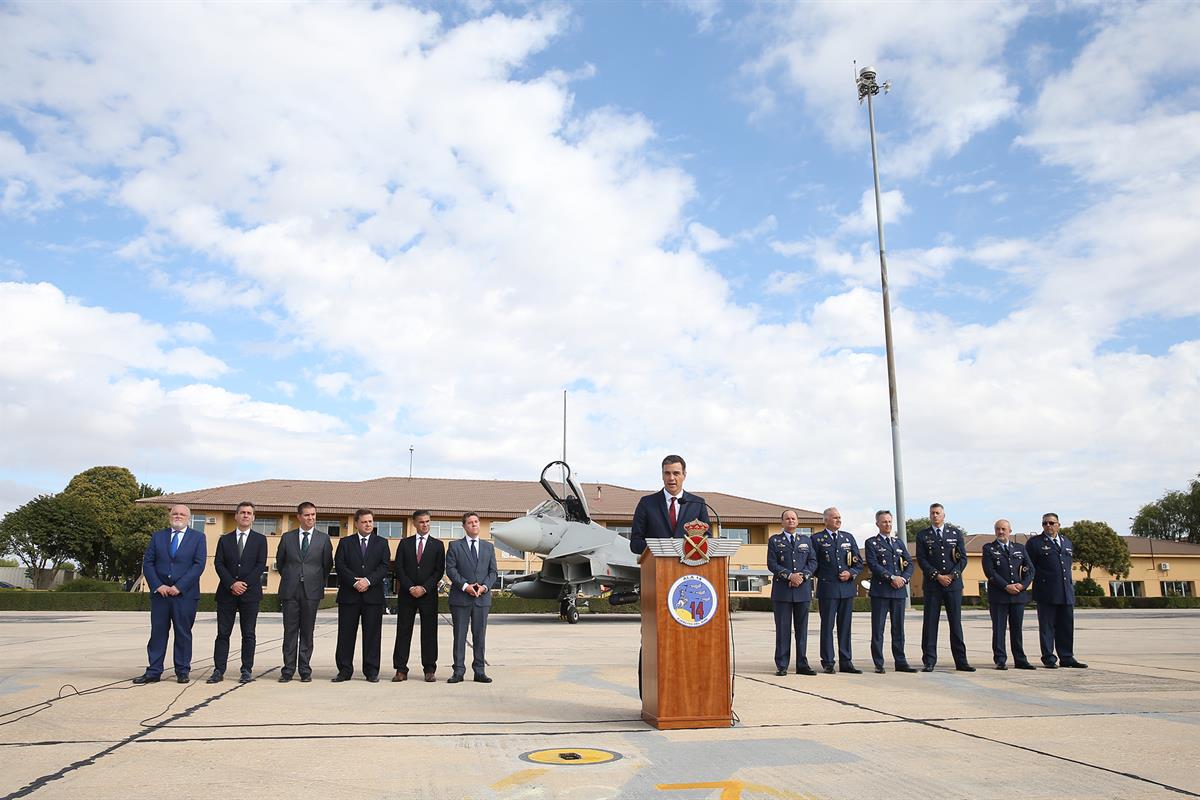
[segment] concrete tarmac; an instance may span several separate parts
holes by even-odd
[[[255,682],[237,684],[237,631],[225,682],[208,686],[216,615],[198,615],[191,684],[174,683],[169,664],[162,683],[136,687],[129,680],[144,670],[147,613],[0,613],[0,798],[313,798],[722,798],[1200,798],[1200,610],[1081,610],[1076,613],[1076,654],[1092,668],[1003,672],[992,670],[988,613],[964,612],[967,645],[977,673],[954,672],[943,620],[939,668],[932,674],[896,674],[873,675],[869,651],[869,615],[854,615],[855,660],[864,675],[774,676],[772,617],[762,613],[735,613],[737,726],[727,730],[659,732],[642,723],[635,679],[640,627],[632,615],[588,615],[572,627],[549,617],[494,615],[489,624],[488,671],[495,683],[449,685],[450,627],[442,618],[438,682],[389,683],[395,617],[385,617],[383,682],[331,684],[337,612],[320,612],[312,683],[278,684],[282,623],[278,613],[259,616]],[[906,624],[909,662],[919,666],[920,614],[909,612]],[[583,755],[582,759],[540,762],[528,754],[552,747]],[[1031,611],[1025,629],[1027,652],[1037,664],[1036,619]],[[817,617],[812,615],[809,660],[817,665]]]

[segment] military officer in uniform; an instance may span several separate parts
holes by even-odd
[[[1077,661],[1073,653],[1073,608],[1075,599],[1072,575],[1073,545],[1060,531],[1060,523],[1057,513],[1046,513],[1042,519],[1042,533],[1027,540],[1026,549],[1038,576],[1033,588],[1033,598],[1037,606],[1042,663],[1048,668],[1055,669],[1059,666],[1074,668],[1087,668],[1087,664]]]
[[[916,542],[917,558],[924,576],[923,585],[924,599],[922,637],[922,672],[933,672],[937,659],[938,633],[942,606],[945,606],[950,629],[951,649],[957,671],[975,672],[968,660],[961,620],[963,585],[961,576],[967,565],[965,533],[955,526],[945,524],[945,511],[941,503],[935,503],[930,506],[931,525],[918,533]]]
[[[1025,606],[1029,601],[1029,586],[1036,573],[1025,547],[1011,539],[1011,525],[1008,520],[1000,519],[994,523],[995,541],[983,545],[982,564],[987,580],[988,603],[992,624],[992,642],[993,658],[997,670],[1006,670],[1007,655],[1005,645],[1005,632],[1008,627],[1015,668],[1029,670],[1036,669],[1028,660],[1024,652],[1022,626]]]
[[[820,617],[820,656],[824,672],[833,675],[835,654],[833,632],[836,623],[838,637],[836,654],[839,671],[856,674],[863,672],[853,665],[851,649],[851,625],[853,600],[857,593],[856,579],[863,566],[856,541],[850,533],[841,531],[841,516],[838,509],[831,507],[824,511],[825,529],[812,538],[817,554],[817,594]]]
[[[909,665],[905,654],[904,613],[907,594],[906,589],[914,571],[914,564],[905,543],[893,534],[894,517],[889,510],[876,511],[875,520],[879,533],[864,542],[866,562],[871,574],[869,594],[871,606],[872,631],[871,636],[871,653],[876,673],[884,673],[883,637],[887,616],[891,617],[891,647],[896,671],[910,673],[918,671]]]
[[[767,565],[772,577],[771,595],[774,613],[776,640],[775,652],[776,676],[787,676],[790,660],[791,642],[794,634],[797,651],[796,674],[815,675],[807,660],[807,643],[808,621],[812,592],[812,576],[818,566],[810,535],[797,533],[798,516],[796,511],[789,509],[781,515],[783,531],[769,538],[767,549]]]

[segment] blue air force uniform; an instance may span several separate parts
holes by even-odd
[[[767,565],[772,577],[771,597],[773,606],[776,636],[775,659],[777,670],[787,670],[790,663],[791,641],[794,635],[797,652],[797,672],[803,673],[810,669],[807,658],[808,619],[812,594],[812,577],[817,568],[817,559],[811,537],[806,534],[781,532],[769,538],[767,549]],[[805,579],[796,587],[789,586],[789,575],[799,573]]]
[[[1075,598],[1072,576],[1073,546],[1066,536],[1051,537],[1043,533],[1029,538],[1025,546],[1038,575],[1031,594],[1037,605],[1041,658],[1045,665],[1055,667],[1059,661],[1064,666],[1071,666],[1077,663],[1073,653],[1073,610]]]
[[[1014,661],[1020,668],[1029,664],[1023,646],[1022,626],[1025,607],[1030,598],[1029,587],[1034,578],[1036,571],[1025,547],[1012,540],[1002,544],[998,539],[985,544],[982,551],[982,566],[987,579],[987,591],[992,627],[992,647],[994,664],[1001,667],[1006,665],[1005,629],[1008,628]],[[1012,584],[1020,584],[1023,588],[1018,594],[1010,594],[1005,587]]]
[[[892,586],[891,581],[894,577],[904,578],[906,587],[914,572],[914,563],[905,543],[897,537],[879,534],[866,540],[865,549],[866,562],[871,574],[869,594],[871,606],[871,656],[877,670],[884,669],[883,643],[884,631],[888,614],[891,618],[890,634],[892,654],[896,668],[903,670],[909,668],[905,654],[904,611],[907,593],[905,586],[898,588]]]
[[[843,531],[833,532],[826,529],[812,536],[817,556],[817,595],[820,618],[820,657],[822,665],[827,671],[833,668],[835,657],[833,631],[836,622],[838,639],[836,656],[839,668],[845,671],[854,670],[851,649],[851,625],[853,600],[857,593],[857,578],[863,566],[856,540],[850,533]],[[838,578],[841,571],[849,571],[850,579],[844,582]]]
[[[922,635],[922,661],[925,668],[930,671],[936,664],[941,608],[945,606],[950,629],[951,650],[956,667],[963,668],[969,667],[961,619],[963,589],[962,574],[967,565],[965,533],[953,525],[943,525],[940,529],[930,526],[918,533],[916,543],[917,559],[924,575],[923,582],[924,601]],[[937,580],[938,575],[951,576],[953,581],[944,588]]]

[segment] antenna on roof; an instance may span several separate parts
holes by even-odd
[[[562,469],[563,497],[567,497],[567,479],[568,477],[566,463],[567,411],[567,390],[563,390],[563,422],[562,445],[562,460],[564,464]]]
[[[413,462],[414,446],[410,444],[409,450],[410,456],[409,471],[408,478],[411,479],[413,474]]]

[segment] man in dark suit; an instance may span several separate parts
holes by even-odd
[[[359,508],[354,514],[356,534],[342,539],[337,548],[334,563],[338,578],[338,631],[336,651],[337,674],[331,682],[349,681],[353,674],[353,654],[360,624],[362,629],[362,670],[368,682],[379,682],[382,622],[384,602],[384,580],[389,570],[391,555],[387,543],[374,533],[373,511]]]
[[[1036,669],[1028,660],[1024,651],[1022,626],[1025,606],[1029,601],[1029,586],[1035,576],[1035,569],[1024,546],[1011,540],[1011,525],[1008,520],[1000,519],[994,523],[995,541],[984,544],[982,554],[982,564],[987,580],[988,602],[992,625],[992,642],[993,658],[997,670],[1006,670],[1007,654],[1005,646],[1005,629],[1009,629],[1015,668],[1029,670]]]
[[[642,497],[636,506],[631,527],[630,546],[633,553],[641,554],[646,548],[646,538],[679,538],[683,536],[684,524],[697,519],[710,525],[706,504],[702,498],[684,491],[683,484],[686,477],[686,464],[683,458],[677,455],[668,455],[662,460],[663,491]]]
[[[876,673],[885,673],[883,643],[885,627],[889,614],[891,618],[890,639],[896,672],[912,673],[917,671],[908,664],[905,652],[904,615],[907,596],[906,588],[914,572],[914,563],[905,543],[893,533],[894,519],[890,511],[882,510],[875,513],[878,534],[866,540],[864,547],[867,565],[871,573],[869,594],[871,607],[871,653]]]
[[[199,600],[199,582],[206,560],[206,540],[203,533],[188,526],[190,511],[185,505],[174,505],[169,512],[170,527],[153,533],[144,555],[143,569],[151,594],[151,632],[147,647],[148,665],[144,673],[132,680],[137,685],[158,682],[162,673],[169,634],[174,633],[173,662],[177,683],[187,683],[190,679],[192,648],[192,631]]]
[[[836,655],[839,672],[861,674],[861,670],[855,667],[852,660],[851,639],[851,628],[853,601],[857,594],[857,577],[863,566],[855,538],[850,533],[841,531],[841,515],[837,508],[830,507],[823,512],[825,528],[813,537],[817,558],[816,576],[818,580],[816,592],[820,617],[820,656],[824,673],[833,674],[835,657],[834,636],[835,623],[837,630],[837,642]]]
[[[449,683],[459,683],[464,680],[466,641],[468,626],[472,632],[473,654],[472,668],[475,682],[491,683],[493,679],[486,674],[485,644],[488,613],[492,602],[490,590],[498,575],[494,545],[479,539],[480,519],[477,513],[469,512],[463,515],[462,522],[466,537],[451,542],[446,553],[446,574],[450,582],[448,601],[452,619],[453,639],[453,669]]]
[[[930,506],[931,525],[918,533],[916,542],[917,558],[923,573],[923,579],[922,672],[933,672],[936,664],[941,607],[945,606],[950,629],[951,649],[957,671],[975,672],[968,660],[961,620],[963,585],[961,576],[967,565],[966,540],[965,532],[953,525],[946,524],[944,507],[938,502]]]
[[[788,509],[781,516],[783,531],[771,537],[767,545],[767,567],[772,577],[771,597],[773,606],[776,637],[775,654],[776,676],[786,676],[791,658],[791,643],[794,635],[797,651],[796,674],[815,675],[807,660],[808,620],[812,595],[812,577],[817,565],[815,552],[811,539],[807,534],[797,533],[798,516],[796,511]]]
[[[284,631],[283,642],[283,663],[279,683],[290,682],[298,669],[301,682],[310,682],[315,622],[320,602],[324,596],[326,581],[334,562],[332,543],[327,533],[316,530],[317,510],[314,504],[306,501],[297,506],[297,515],[300,527],[283,533],[276,551],[276,567],[280,575],[278,595],[280,600]]]
[[[418,510],[411,515],[415,534],[400,541],[396,553],[394,582],[397,589],[397,634],[393,652],[394,682],[407,680],[410,649],[416,614],[420,614],[421,638],[421,660],[425,682],[435,682],[438,653],[437,630],[438,584],[445,570],[445,547],[440,540],[429,535],[431,516],[428,510]]]
[[[1073,610],[1075,598],[1072,574],[1073,546],[1067,537],[1060,532],[1060,522],[1057,513],[1048,513],[1042,516],[1042,533],[1032,537],[1026,542],[1026,549],[1037,575],[1033,588],[1033,598],[1037,605],[1041,659],[1046,668],[1055,669],[1060,666],[1072,668],[1088,668],[1086,664],[1075,659],[1073,651]]]
[[[262,598],[261,579],[266,566],[267,541],[264,535],[251,529],[255,516],[255,506],[247,500],[238,504],[234,515],[236,529],[218,539],[214,561],[219,583],[216,591],[217,617],[217,634],[214,645],[214,669],[207,682],[211,684],[222,681],[227,664],[229,645],[235,614],[240,617],[241,647],[240,682],[245,683],[253,680],[252,671],[256,646],[256,622]]]

